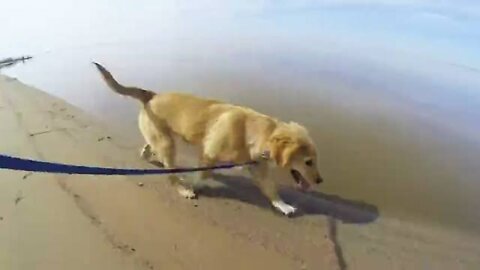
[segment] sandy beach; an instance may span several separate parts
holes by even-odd
[[[328,236],[327,218],[321,217],[292,220],[272,214],[264,202],[258,205],[246,198],[244,202],[228,200],[228,196],[235,196],[240,190],[212,191],[210,196],[194,202],[181,199],[162,177],[106,177],[64,176],[1,171],[1,183],[0,264],[2,269],[224,269],[256,269],[265,267],[279,269],[339,269],[333,243]],[[123,167],[148,167],[138,157],[138,147],[125,144],[79,111],[61,101],[6,77],[1,77],[2,153],[14,155],[68,163]],[[298,226],[302,227],[305,233],[298,233]],[[138,187],[137,182],[144,182],[144,187]],[[251,195],[248,186],[245,196]]]
[[[322,193],[300,194],[286,187],[281,195],[303,209],[303,215],[290,219],[275,214],[247,179],[237,174],[219,175],[198,201],[190,201],[180,198],[162,177],[99,177],[54,175],[8,171],[0,171],[0,268],[6,269],[278,269],[475,269],[480,263],[478,237],[439,227],[381,217],[375,206]],[[0,92],[1,152],[12,155],[67,163],[104,166],[145,168],[151,166],[138,158],[140,144],[111,131],[102,123],[63,101],[9,77],[0,76]]]

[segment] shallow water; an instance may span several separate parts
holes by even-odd
[[[54,51],[38,55],[30,62],[1,71],[64,99],[106,122],[114,128],[137,139],[136,114],[138,106],[134,101],[117,96],[107,88],[91,64],[92,59],[102,63],[124,84],[140,86],[158,91],[175,90],[189,92],[252,107],[262,112],[306,124],[319,147],[321,172],[326,180],[320,190],[349,199],[360,200],[379,207],[381,215],[420,220],[480,232],[480,184],[479,180],[480,140],[476,120],[479,116],[478,97],[471,93],[480,85],[477,72],[441,63],[403,59],[394,65],[374,58],[352,56],[356,53],[327,49],[308,49],[294,44],[271,48],[264,43],[246,40],[232,47],[217,41],[193,39],[167,39],[152,43],[128,43],[91,46]],[[448,76],[428,73],[430,64]]]

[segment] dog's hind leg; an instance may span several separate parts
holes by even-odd
[[[140,157],[145,160],[154,165],[161,168],[165,168],[165,165],[161,162],[158,159],[155,153],[152,149],[151,145],[147,143],[147,144],[144,145],[140,151]]]
[[[162,135],[158,134],[154,140],[150,144],[154,151],[159,162],[163,164],[165,168],[176,168],[175,159],[176,153],[175,148],[175,144],[174,140],[169,133],[163,133]],[[175,186],[180,194],[185,198],[192,199],[196,197],[192,184],[187,182],[184,177],[177,175],[169,175],[169,179],[171,183]]]
[[[199,154],[199,166],[204,167],[214,166],[216,162],[217,161],[213,158],[206,156],[202,146],[202,148]],[[213,171],[209,170],[205,171],[202,171],[197,174],[197,179],[199,180],[203,180],[211,178],[213,174]]]
[[[150,144],[145,144],[140,151],[140,157],[148,161],[151,159],[153,153],[152,153]]]
[[[161,163],[156,160],[156,154],[154,153],[150,144],[147,143],[141,148],[140,153],[140,157],[145,160],[151,163],[158,162],[156,163]],[[164,167],[162,163],[160,167]]]
[[[151,160],[149,161],[153,163],[160,162],[164,168],[175,168],[176,151],[175,142],[167,125],[160,122],[154,124],[148,119],[142,118],[146,116],[141,113],[139,118],[140,126],[140,130],[146,142],[146,144],[142,150],[144,156],[148,156]],[[196,197],[192,187],[189,187],[184,179],[177,175],[169,175],[168,177],[171,183],[176,187],[178,191],[183,197],[191,199]],[[153,156],[155,160],[152,160]]]

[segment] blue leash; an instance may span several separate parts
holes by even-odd
[[[0,154],[0,169],[4,169],[21,171],[38,172],[49,173],[70,174],[93,175],[141,175],[164,174],[169,174],[186,173],[211,170],[226,169],[248,165],[252,165],[256,163],[253,161],[241,164],[229,164],[205,167],[185,168],[155,169],[125,169],[102,167],[95,167],[75,165],[47,162],[8,156]]]

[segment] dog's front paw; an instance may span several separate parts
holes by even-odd
[[[284,214],[284,215],[289,216],[293,215],[296,211],[297,209],[294,207],[280,200],[276,201],[272,201],[272,205],[278,210]]]

